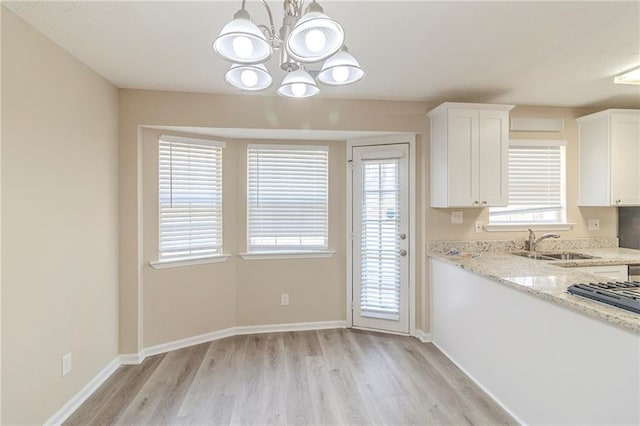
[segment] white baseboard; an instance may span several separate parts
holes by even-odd
[[[143,362],[146,357],[155,355],[195,345],[209,342],[237,335],[257,334],[279,332],[302,331],[342,328],[346,328],[346,321],[323,321],[319,322],[291,323],[232,327],[220,330],[149,347],[142,350],[137,354],[131,354],[121,355],[121,362],[124,364],[139,364]]]
[[[225,329],[216,331],[186,338],[162,344],[157,345],[143,349],[138,355],[141,363],[146,357],[168,352],[179,349],[200,344],[205,343],[235,335],[234,331],[235,327]]]
[[[468,377],[490,397],[494,401],[513,418],[517,422],[522,426],[526,426],[526,423],[523,421],[514,413],[499,399],[489,390],[463,367],[453,358],[441,347],[435,341],[431,341],[436,347],[439,350],[452,362]]]
[[[319,322],[292,323],[284,324],[261,325],[253,326],[241,326],[235,327],[235,335],[257,334],[264,333],[300,331],[305,331],[329,329],[342,328],[346,328],[346,321],[323,321]]]
[[[74,413],[76,409],[92,395],[97,389],[101,385],[120,367],[120,357],[117,357],[105,367],[78,392],[51,417],[43,425],[60,425],[67,420],[70,415]]]
[[[414,336],[415,337],[424,343],[428,343],[432,342],[432,334],[416,328]]]

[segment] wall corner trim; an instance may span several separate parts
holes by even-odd
[[[414,337],[420,340],[421,342],[426,343],[430,343],[433,341],[431,333],[428,333],[422,330],[416,328],[415,332]]]
[[[60,425],[70,417],[80,405],[88,399],[121,365],[120,356],[117,356],[92,379],[51,417],[43,423],[46,426]]]
[[[119,359],[120,365],[136,365],[141,364],[144,359],[144,356],[142,356],[142,352],[138,353],[130,354],[120,354]]]

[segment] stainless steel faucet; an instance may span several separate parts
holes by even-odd
[[[536,250],[537,244],[541,242],[543,240],[549,238],[560,238],[559,234],[552,233],[548,233],[541,236],[540,238],[536,239],[535,233],[534,233],[532,229],[528,229],[529,233],[528,244],[528,249],[530,252],[534,252]]]

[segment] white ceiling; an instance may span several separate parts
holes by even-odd
[[[365,79],[353,85],[340,88],[322,87],[321,97],[340,98],[484,102],[563,106],[640,107],[640,86],[613,85],[613,76],[640,64],[640,1],[618,2],[547,1],[543,2],[491,2],[371,1],[319,0],[328,14],[344,26],[350,52],[356,56],[367,73]],[[212,93],[238,93],[224,83],[223,76],[228,66],[212,52],[210,45],[222,27],[240,7],[241,0],[228,1],[100,2],[35,1],[2,3],[33,26],[118,87]],[[255,23],[267,23],[267,14],[259,1],[249,0],[247,8]],[[282,16],[282,1],[268,1],[278,27]],[[283,76],[273,58],[268,65],[278,83]],[[275,87],[263,94],[275,95]]]

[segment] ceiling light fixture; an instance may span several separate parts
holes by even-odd
[[[272,83],[272,78],[265,66],[262,64],[253,65],[233,64],[229,70],[225,74],[225,80],[232,86],[240,90],[251,91],[257,91],[264,90],[270,87]]]
[[[341,85],[353,83],[363,78],[364,72],[361,68],[358,62],[348,51],[346,46],[343,46],[342,49],[325,61],[320,72],[316,78],[323,83],[329,85]]]
[[[625,84],[640,85],[640,67],[638,67],[619,75],[614,77],[614,83],[619,84]]]
[[[278,90],[278,93],[284,96],[293,97],[308,97],[313,96],[320,91],[311,75],[306,72],[302,66],[299,69],[288,73],[283,80],[281,86]]]
[[[242,0],[241,9],[235,13],[232,21],[225,25],[212,45],[214,51],[225,60],[232,63],[231,68],[224,74],[227,83],[239,90],[252,91],[265,90],[271,86],[272,78],[264,64],[272,57],[274,49],[280,51],[279,65],[287,73],[277,93],[290,97],[309,97],[318,93],[319,89],[313,78],[304,68],[302,64],[313,64],[326,60],[317,76],[318,80],[325,84],[335,86],[350,84],[362,79],[364,72],[355,58],[348,52],[344,43],[344,31],[340,24],[327,16],[320,5],[313,0],[302,14],[303,0],[284,0],[284,14],[282,27],[276,32],[271,11],[265,0],[260,0],[267,10],[270,25],[255,25],[245,8],[247,0]]]

